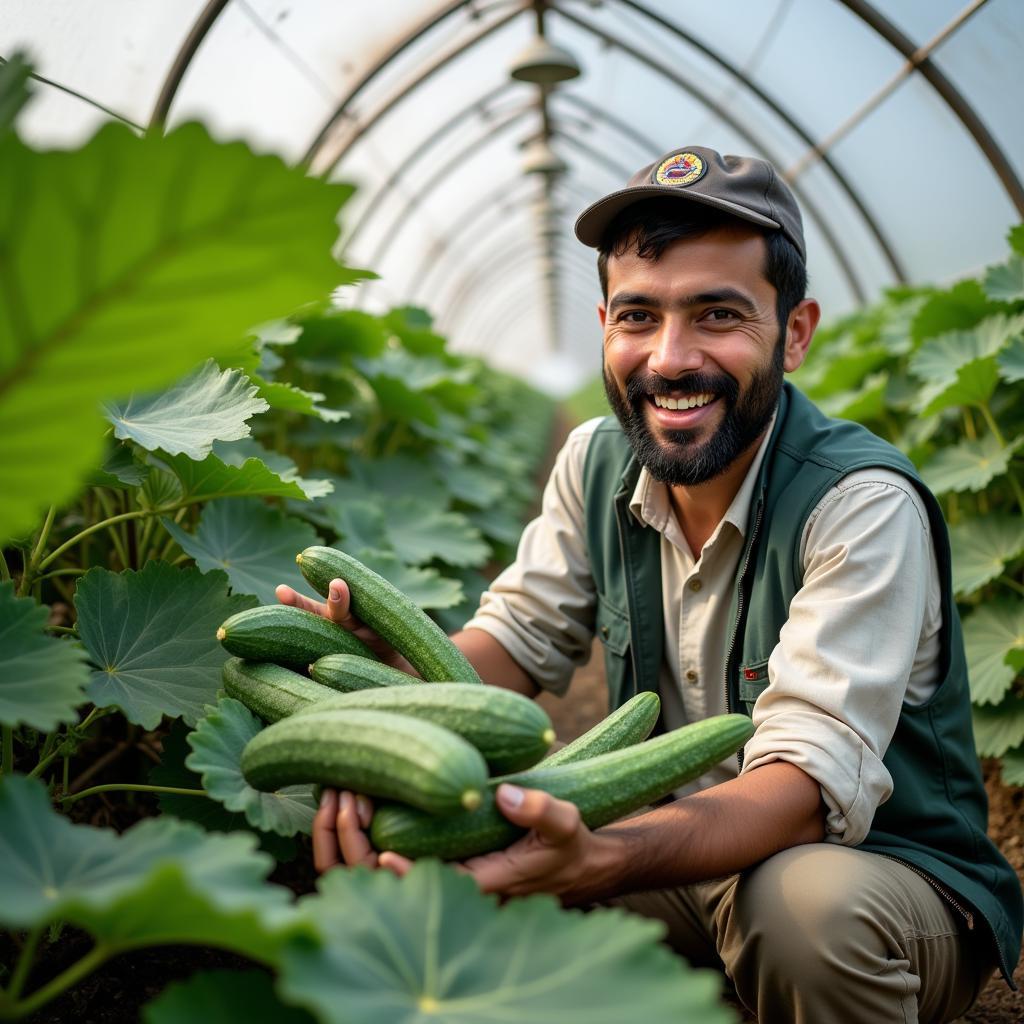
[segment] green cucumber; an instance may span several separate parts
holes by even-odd
[[[232,655],[252,661],[268,661],[302,669],[321,657],[333,653],[353,653],[371,659],[377,659],[372,651],[350,632],[325,617],[293,606],[278,604],[247,609],[228,618],[217,631],[217,638]]]
[[[587,732],[543,760],[538,767],[553,767],[560,764],[571,763],[630,746],[643,741],[649,736],[655,725],[660,712],[660,699],[654,691],[641,691]]]
[[[390,666],[355,655],[347,654],[331,654],[321,658],[309,666],[310,676],[318,682],[344,693],[384,687],[423,685],[423,680]]]
[[[589,759],[548,768],[542,765],[526,771],[491,780],[478,809],[439,821],[400,803],[384,804],[375,809],[369,837],[377,850],[391,850],[408,857],[436,856],[450,861],[505,848],[526,832],[508,821],[498,810],[493,793],[501,782],[543,790],[553,796],[576,804],[587,827],[597,828],[666,795],[699,776],[738,749],[754,731],[751,720],[742,714],[719,715],[681,728],[648,741]]]
[[[300,553],[296,559],[305,578],[321,595],[328,596],[330,582],[336,578],[344,579],[350,590],[352,612],[409,661],[426,681],[454,681],[480,683],[480,678],[468,660],[433,620],[395,586],[351,556],[330,547],[312,546]]]
[[[361,709],[314,710],[286,718],[262,730],[246,744],[241,757],[241,770],[247,782],[260,791],[274,791],[286,785],[312,783],[351,790],[371,796],[400,799],[426,813],[441,815],[478,807],[487,779],[486,764],[478,751],[461,737],[436,724],[399,714]]]
[[[255,662],[231,657],[224,664],[222,674],[223,687],[229,696],[238,700],[265,722],[273,723],[324,700],[337,695],[335,691],[289,669],[271,662]]]
[[[325,710],[356,708],[400,713],[436,723],[460,735],[480,751],[492,771],[501,773],[520,770],[537,763],[554,741],[555,734],[547,713],[531,699],[507,689],[473,684],[440,682],[407,687],[378,688],[333,695],[325,701],[298,713],[306,715]]]

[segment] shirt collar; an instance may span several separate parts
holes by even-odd
[[[672,510],[666,485],[654,479],[645,467],[641,470],[629,504],[630,511],[641,525],[648,525],[663,533]],[[761,443],[736,494],[723,517],[723,521],[732,524],[741,536],[745,536],[749,518],[750,507],[760,471],[773,431],[778,412],[777,407],[768,425]]]

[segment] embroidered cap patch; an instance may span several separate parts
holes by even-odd
[[[697,154],[690,152],[681,152],[671,156],[661,163],[655,172],[654,179],[657,184],[668,185],[687,186],[699,180],[704,174],[707,168],[705,163]]]

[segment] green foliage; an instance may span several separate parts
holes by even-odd
[[[819,332],[804,367],[795,375],[795,383],[831,414],[856,419],[900,447],[915,461],[926,483],[943,500],[952,545],[954,585],[963,622],[979,754],[1005,756],[1004,779],[1024,784],[1019,766],[1024,733],[1024,623],[1020,598],[1024,591],[1024,489],[1021,480],[1021,453],[1024,447],[1024,225],[1010,231],[1011,256],[1005,263],[989,267],[980,278],[961,281],[947,288],[892,292],[881,302]]]
[[[720,981],[712,971],[692,971],[660,944],[660,926],[616,910],[564,913],[550,896],[514,900],[499,908],[495,897],[482,895],[470,879],[435,861],[422,861],[401,881],[387,873],[362,869],[324,874],[319,884],[320,895],[300,903],[328,939],[320,948],[289,948],[280,989],[286,1000],[309,1007],[324,1024],[408,1024],[428,1018],[443,1024],[485,1024],[518,1020],[547,1024],[573,1019],[612,1024],[635,1017],[651,1024],[689,1019],[708,1024],[728,1024],[736,1018],[716,1002]]]
[[[316,1019],[304,1010],[282,1004],[274,991],[272,979],[266,974],[256,971],[209,971],[194,975],[186,981],[172,984],[156,999],[145,1007],[142,1018],[143,1024],[195,1024],[198,1020],[220,1024],[315,1024]]]

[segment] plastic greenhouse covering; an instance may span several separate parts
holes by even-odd
[[[37,74],[33,99],[18,128],[32,145],[75,146],[113,117],[139,129],[200,119],[219,139],[239,139],[331,178],[357,184],[357,197],[346,207],[340,242],[349,265],[373,267],[381,279],[359,290],[358,302],[371,308],[411,301],[429,308],[456,351],[475,353],[554,392],[568,391],[596,372],[599,339],[593,254],[571,234],[577,212],[658,155],[687,143],[769,158],[786,174],[804,209],[812,288],[829,318],[876,298],[883,288],[902,282],[946,282],[1002,257],[1007,226],[1024,217],[1024,133],[1020,129],[1020,66],[1024,45],[1024,5],[1014,0],[715,0],[554,0],[541,6],[544,37],[573,55],[582,74],[548,89],[509,77],[509,67],[538,31],[538,6],[521,0],[345,0],[91,0],[6,0],[0,7],[0,58],[23,51]],[[522,169],[526,142],[545,136],[565,167],[563,174],[528,174]]]

